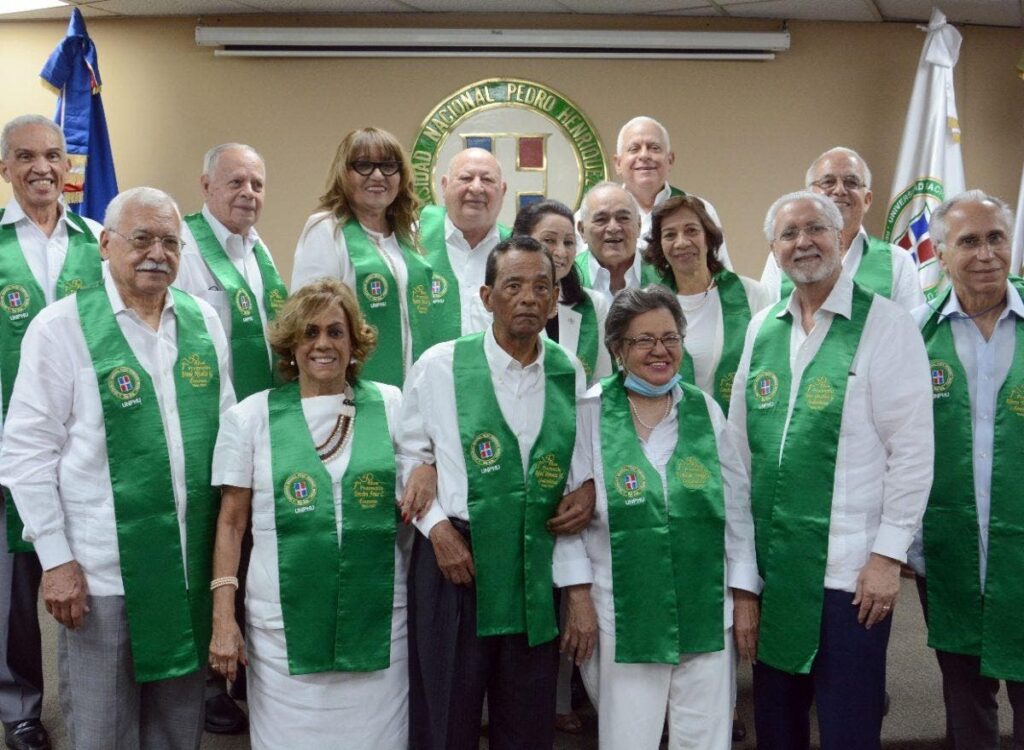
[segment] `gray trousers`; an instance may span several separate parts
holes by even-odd
[[[35,552],[8,553],[6,509],[0,501],[0,720],[6,723],[39,718],[42,706],[43,678],[40,631],[37,610],[37,604],[41,575],[40,565]]]
[[[58,659],[61,706],[72,747],[81,750],[198,750],[202,736],[205,668],[179,678],[143,683],[136,683],[123,596],[98,597],[90,596],[83,626],[73,630],[61,626],[58,638]]]

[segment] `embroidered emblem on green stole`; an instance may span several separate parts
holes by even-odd
[[[723,268],[715,277],[721,305],[723,328],[723,346],[720,360],[713,377],[713,397],[727,415],[728,413],[734,377],[741,357],[746,331],[752,316],[745,289],[739,276]],[[692,358],[686,353],[679,371],[684,381],[692,384],[696,382]]]
[[[364,378],[402,387],[404,381],[405,367],[403,348],[401,310],[398,298],[398,286],[389,267],[358,221],[348,220],[342,229],[350,259],[356,271],[356,296],[366,320],[379,331],[377,348],[363,367],[361,374]],[[406,294],[406,304],[412,343],[412,361],[416,360],[433,342],[431,323],[433,305],[431,296],[432,272],[425,259],[404,242],[399,241],[408,276]]]
[[[186,484],[186,554],[187,568],[183,568],[180,533],[163,421],[153,382],[134,354],[117,323],[105,287],[96,287],[78,292],[76,300],[85,339],[97,377],[104,418],[109,469],[113,493],[119,554],[135,679],[141,683],[186,675],[205,665],[211,632],[211,597],[208,585],[211,579],[213,542],[220,492],[211,486],[212,455],[219,425],[220,379],[217,355],[198,304],[190,295],[172,288],[177,332],[178,358],[174,368],[175,405],[183,443]]]
[[[397,510],[395,499],[396,464],[382,395],[376,385],[361,377],[353,387],[357,410],[353,425],[351,456],[341,481],[342,537],[339,545],[331,476],[319,458],[302,411],[298,383],[289,383],[268,393],[268,403],[281,600],[290,675],[334,671],[374,671],[389,668],[393,608],[395,539]]]
[[[541,429],[526,461],[522,460],[517,437],[507,425],[497,400],[484,350],[484,332],[460,338],[455,344],[453,370],[459,432],[465,452],[469,511],[477,589],[477,634],[481,636],[526,633],[531,646],[551,641],[558,633],[553,603],[552,576],[553,537],[545,526],[563,494],[575,439],[575,371],[568,353],[554,342],[544,341],[544,413]]]
[[[461,304],[458,279],[452,268],[448,254],[445,226],[446,210],[443,206],[427,205],[421,211],[418,229],[420,244],[425,250],[427,261],[432,269],[431,297],[434,306],[432,325],[434,342],[440,342],[452,340],[461,337]],[[497,224],[499,241],[503,241],[511,237],[511,229],[503,225]]]
[[[1024,681],[1024,631],[1020,611],[1024,595],[1024,507],[1020,499],[1019,464],[1024,452],[1024,321],[1015,322],[1015,347],[1011,367],[996,399],[987,564],[984,593],[980,584],[978,521],[974,484],[970,398],[966,374],[955,348],[951,324],[935,312],[922,328],[930,359],[934,409],[935,459],[934,479],[924,519],[923,532],[929,612],[928,645],[938,650],[981,657],[981,673],[990,678]],[[935,308],[943,309],[952,290],[947,290]],[[1018,293],[1024,292],[1024,282],[1015,282]]]
[[[887,298],[892,299],[892,249],[889,244],[883,240],[868,236],[857,271],[853,280],[867,289]],[[794,289],[793,281],[780,269],[781,298],[786,299]]]
[[[788,299],[780,301],[769,311],[754,340],[746,391],[748,441],[751,449],[751,494],[758,564],[764,582],[758,660],[789,673],[808,673],[818,649],[836,460],[843,408],[850,369],[874,294],[853,284],[851,319],[834,314],[829,330],[816,355],[804,370],[783,445],[792,380],[790,363],[791,326],[802,324],[788,312],[780,319],[776,314],[786,309]]]
[[[36,280],[22,252],[14,224],[0,225],[0,384],[2,388],[0,408],[5,419],[20,360],[21,343],[28,325],[46,304],[44,292]],[[102,260],[99,253],[98,242],[85,220],[65,208],[65,216],[79,231],[67,230],[68,244],[64,264],[56,283],[55,296],[60,299],[80,289],[102,283]],[[22,539],[23,524],[6,487],[4,493],[7,518],[8,550],[12,552],[32,552],[33,546]],[[0,208],[0,220],[5,211]]]
[[[645,456],[635,430],[621,373],[602,379],[601,439],[610,532],[616,639],[615,662],[679,664],[681,654],[718,651],[724,649],[724,556],[725,524],[723,488],[715,434],[702,390],[690,384],[681,384],[683,395],[677,407],[678,441],[666,467],[668,499],[664,495],[661,478]]]
[[[274,383],[273,363],[268,355],[264,330],[252,289],[228,257],[205,217],[200,213],[194,213],[184,218],[208,267],[229,298],[231,313],[230,344],[232,355],[233,384],[238,401],[256,392],[272,387]],[[268,322],[272,321],[287,298],[287,290],[262,243],[257,241],[252,248],[264,287],[264,306]]]

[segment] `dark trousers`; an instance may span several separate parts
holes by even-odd
[[[34,552],[8,553],[6,522],[6,509],[0,501],[0,720],[7,723],[40,717],[43,691],[43,675],[40,631],[37,610],[38,595],[42,572],[38,558]]]
[[[758,750],[804,750],[810,746],[810,709],[812,701],[816,702],[822,750],[879,750],[884,704],[886,651],[891,628],[892,616],[868,630],[857,621],[858,608],[852,605],[853,593],[825,589],[819,649],[809,675],[790,674],[758,662],[754,666],[753,693]]]
[[[414,750],[478,750],[483,700],[487,695],[489,720],[489,747],[493,750],[550,750],[554,741],[555,698],[558,663],[557,640],[530,647],[525,634],[478,637],[476,631],[476,591],[474,586],[457,586],[448,582],[438,568],[431,542],[418,533],[414,541],[409,581],[410,748]],[[462,523],[460,530],[468,540],[468,529]]]
[[[1000,680],[980,675],[980,657],[935,650],[942,677],[944,702],[946,713],[947,740],[954,750],[998,750],[1000,745],[997,696],[1000,686]],[[1006,680],[1007,693],[1013,713],[1013,750],[1024,750],[1024,682]],[[927,601],[926,578],[919,576],[916,581],[923,611],[927,622]]]

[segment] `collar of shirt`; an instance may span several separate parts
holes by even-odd
[[[243,259],[252,249],[259,238],[255,228],[251,228],[244,236],[233,233],[214,216],[205,203],[202,209],[202,215],[207,219],[216,238],[229,256],[234,259]]]
[[[1007,303],[998,320],[1002,321],[1012,313],[1017,316],[1019,320],[1024,320],[1024,302],[1015,287],[1007,279],[1006,286],[1006,295]],[[941,312],[939,323],[949,319],[970,319],[963,310],[956,292],[950,294],[948,299]]]
[[[670,184],[666,181],[663,187],[656,195],[653,203],[653,207],[656,207],[671,197],[672,189]],[[645,211],[640,207],[640,211],[641,217],[648,217],[653,212]],[[622,187],[628,191],[624,183],[622,183]]]
[[[3,215],[0,219],[0,226],[18,223],[23,220],[28,222],[34,226],[38,226],[28,216],[24,211],[17,199],[12,198],[6,206]],[[56,231],[60,231],[60,224],[76,232],[81,232],[81,229],[67,218],[67,210],[63,203],[58,201],[58,209],[60,213],[60,219]]]
[[[140,323],[142,322],[141,317],[133,310],[127,307],[122,298],[115,282],[109,272],[109,268],[105,264],[104,269],[104,283],[107,294],[110,300],[113,311],[116,317],[122,314],[127,314]],[[165,293],[163,310],[161,316],[161,328],[163,328],[163,323],[167,318],[169,311],[173,314],[173,296],[169,287]]]
[[[853,278],[842,272],[837,281],[826,299],[815,314],[816,319],[820,313],[827,312],[850,319],[852,312]],[[801,318],[801,308],[797,299],[798,293],[794,292],[790,297],[787,306],[776,315],[779,319],[789,314],[798,322]]]
[[[858,232],[844,256],[842,262],[844,272],[848,273],[851,277],[855,275],[863,255],[868,240],[868,236],[865,228],[861,226]]]
[[[490,230],[480,243],[474,247],[470,247],[464,236],[463,232],[455,226],[446,212],[445,219],[445,234],[447,242],[468,251],[472,251],[478,248],[485,247],[489,248],[497,243],[498,235],[497,225],[492,226]]]
[[[610,272],[600,264],[593,252],[589,252],[588,260],[589,270],[595,286],[600,281],[603,288],[610,289]],[[640,287],[641,276],[642,260],[641,254],[638,250],[634,255],[634,261],[630,268],[626,273],[626,287]]]
[[[487,328],[484,338],[484,353],[493,374],[500,375],[508,371],[517,372],[526,372],[534,369],[543,374],[544,349],[543,336],[538,336],[537,340],[538,354],[534,361],[525,366],[506,352],[497,342],[491,325]]]

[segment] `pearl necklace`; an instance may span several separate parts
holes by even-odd
[[[649,431],[653,431],[671,412],[672,402],[671,394],[666,394],[666,406],[665,411],[654,425],[649,425],[642,420],[639,414],[633,399],[627,395],[627,399],[629,403],[633,416],[640,425]]]

